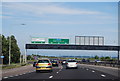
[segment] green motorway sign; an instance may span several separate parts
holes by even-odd
[[[69,44],[69,39],[50,39],[52,38],[48,39],[48,43],[51,44]]]

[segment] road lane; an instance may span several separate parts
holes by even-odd
[[[99,71],[86,68],[82,67],[79,65],[78,64],[78,69],[66,69],[64,65],[63,68],[59,73],[58,75],[54,76],[53,80],[54,79],[116,79],[118,78],[104,73],[103,72],[99,72]]]
[[[53,67],[53,72],[45,71],[43,71],[38,73],[37,74],[35,70],[32,72],[25,73],[20,75],[9,77],[6,78],[5,76],[3,79],[46,79],[53,78],[49,76],[51,76],[55,74],[56,74],[56,71],[57,73],[60,69],[60,67]]]
[[[58,67],[53,67],[53,72],[49,73],[50,72],[44,72],[38,73],[34,72],[36,71],[28,73],[27,74],[19,75],[12,77],[8,77],[5,79],[117,79],[117,77],[104,73],[99,71],[84,67],[82,67],[79,65],[78,64],[78,69],[66,69],[65,66],[61,66],[61,65]]]
[[[82,67],[83,67],[96,70],[109,74],[113,75],[114,76],[118,77],[118,71],[119,69],[118,68],[108,67],[95,65],[91,65],[83,64],[78,64]]]

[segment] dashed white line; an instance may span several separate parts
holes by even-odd
[[[21,75],[23,74],[18,74]]]
[[[90,69],[85,69],[88,70]]]
[[[17,76],[19,75],[14,75]]]
[[[55,72],[58,73],[60,72]]]
[[[96,71],[91,71],[94,72]]]
[[[106,75],[101,74],[102,77],[106,77]]]
[[[8,76],[11,77],[15,77],[13,76]]]
[[[4,79],[8,78],[9,77],[4,77]]]
[[[53,78],[53,76],[48,77],[51,78]]]
[[[27,73],[22,73],[25,74]]]

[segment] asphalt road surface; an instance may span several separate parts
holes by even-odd
[[[17,75],[8,77],[4,77],[3,80],[6,79],[111,79],[113,80],[118,79],[117,77],[103,72],[101,72],[97,70],[86,67],[82,67],[79,65],[78,64],[78,69],[67,69],[66,70],[65,65],[59,65],[59,67],[53,67],[53,72],[49,73],[51,72],[42,72],[36,73],[36,71],[34,70],[25,74]]]

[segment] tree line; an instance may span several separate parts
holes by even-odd
[[[18,46],[17,41],[14,35],[9,36],[5,37],[4,35],[0,35],[0,37],[2,41],[2,55],[4,56],[3,63],[4,64],[8,64],[9,62],[9,44],[11,44],[11,63],[19,63],[20,61],[20,53],[21,55],[20,48]],[[11,40],[10,41],[10,39],[11,39]]]

